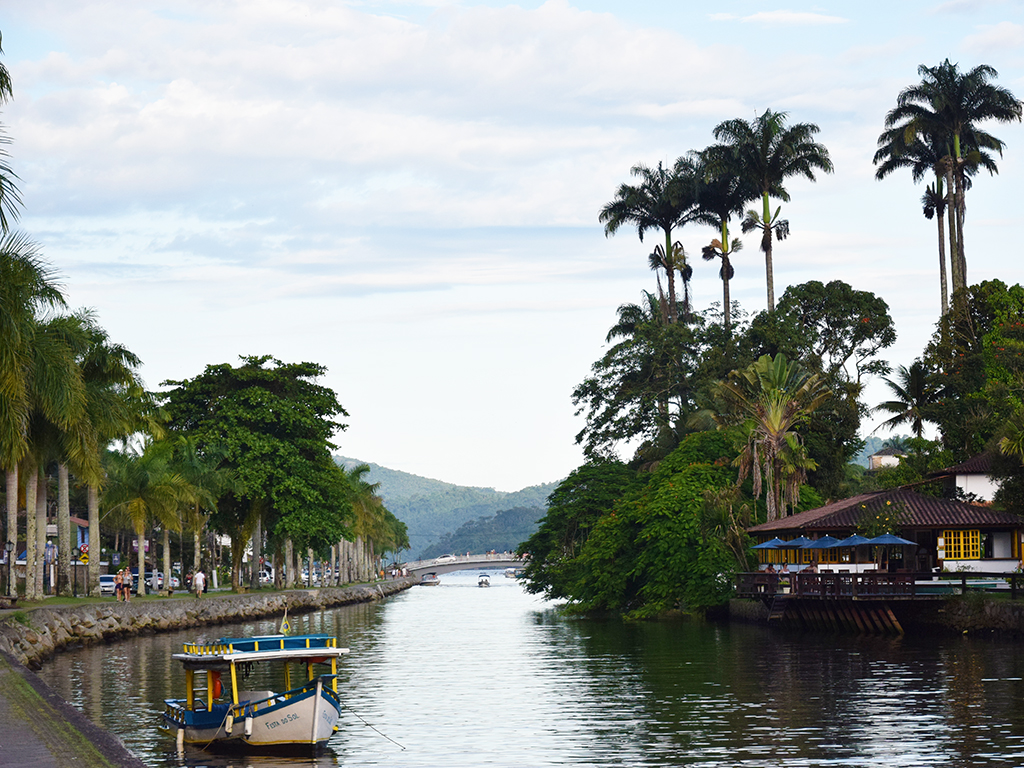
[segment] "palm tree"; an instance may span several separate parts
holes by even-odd
[[[10,139],[6,136],[2,125],[0,125],[0,232],[6,235],[10,230],[10,224],[18,218],[22,202],[19,191],[15,183],[17,177],[8,164],[9,153],[2,148],[10,144]],[[5,65],[0,62],[0,105],[9,102],[13,96],[12,83],[9,72]],[[0,54],[2,54],[2,36],[0,36]]]
[[[923,422],[932,420],[933,409],[942,398],[941,388],[936,386],[925,365],[920,361],[915,361],[909,368],[902,366],[898,367],[895,381],[889,378],[882,379],[895,397],[891,400],[879,404],[873,411],[893,414],[892,417],[881,423],[878,428],[886,427],[891,430],[903,425],[910,425],[915,436],[920,439],[923,434]]]
[[[719,229],[720,236],[702,248],[702,258],[706,261],[721,260],[720,276],[723,282],[723,324],[727,334],[731,324],[731,304],[729,284],[735,273],[730,259],[734,253],[742,249],[742,241],[738,238],[729,239],[729,220],[733,215],[742,216],[744,205],[756,196],[756,191],[743,176],[725,170],[735,166],[732,156],[722,157],[718,154],[726,150],[731,156],[734,150],[710,147],[694,156],[698,162],[697,221]]]
[[[109,453],[108,476],[103,501],[108,513],[115,513],[128,521],[136,534],[138,549],[138,595],[145,595],[145,537],[147,528],[155,523],[169,530],[180,530],[181,520],[177,510],[191,498],[191,489],[186,481],[172,468],[173,446],[170,441],[149,439],[140,453],[127,447],[124,451]]]
[[[64,307],[64,299],[53,272],[40,256],[38,247],[22,234],[5,234],[0,239],[0,321],[0,466],[6,471],[7,540],[17,549],[17,524],[19,488],[19,463],[28,450],[27,429],[33,401],[31,379],[33,364],[33,343],[38,330],[38,317],[43,311]]]
[[[731,373],[728,379],[718,384],[716,392],[722,403],[721,418],[723,425],[740,425],[747,441],[736,463],[740,470],[739,482],[752,474],[755,497],[760,496],[764,479],[768,522],[784,515],[786,506],[799,503],[799,487],[806,479],[806,471],[816,468],[795,430],[832,394],[819,375],[809,373],[798,363],[789,361],[781,353],[773,359],[766,354],[746,368]]]
[[[831,174],[833,166],[826,148],[812,139],[819,130],[818,125],[802,122],[786,128],[787,113],[768,110],[750,122],[740,119],[733,119],[719,124],[714,130],[714,137],[721,143],[712,149],[717,164],[712,170],[717,173],[731,173],[741,177],[757,191],[749,200],[761,198],[763,211],[749,210],[741,226],[744,233],[759,229],[762,233],[760,247],[765,254],[768,310],[773,313],[775,304],[772,247],[772,237],[782,242],[789,234],[789,221],[780,219],[781,205],[772,216],[769,200],[772,196],[788,203],[790,196],[784,186],[785,179],[799,175],[815,182],[815,170]]]
[[[666,270],[669,296],[669,321],[674,323],[678,319],[675,284],[675,271],[685,264],[685,255],[680,244],[673,242],[673,231],[692,220],[695,212],[694,187],[695,176],[692,162],[685,158],[679,158],[672,169],[666,169],[660,162],[655,169],[639,164],[631,168],[631,174],[642,181],[637,185],[622,184],[617,191],[614,200],[603,207],[598,220],[605,225],[605,236],[613,236],[623,224],[635,225],[641,243],[647,230],[661,230],[664,236],[664,244],[651,255],[652,265],[656,259],[660,267]]]
[[[233,471],[222,465],[224,460],[223,452],[212,448],[201,449],[197,438],[182,434],[175,439],[174,467],[191,487],[191,497],[183,512],[183,520],[193,534],[193,573],[201,568],[201,538],[211,513],[216,511],[218,499],[226,492],[234,492],[239,490]]]
[[[897,106],[886,115],[885,128],[903,131],[903,142],[909,146],[919,136],[937,136],[950,148],[943,160],[943,169],[949,183],[950,200],[948,210],[955,223],[955,242],[950,242],[954,293],[967,286],[964,234],[965,198],[968,174],[979,165],[987,167],[991,174],[995,172],[995,163],[984,164],[984,151],[998,151],[1001,157],[1004,143],[979,127],[984,120],[1007,122],[1022,120],[1022,103],[1007,89],[993,85],[990,81],[999,74],[989,65],[980,65],[967,72],[960,72],[958,66],[947,59],[936,67],[919,66],[920,83],[904,89],[897,97]]]

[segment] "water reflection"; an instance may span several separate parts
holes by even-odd
[[[777,633],[754,627],[686,623],[630,624],[565,617],[499,575],[488,589],[477,589],[475,574],[449,574],[437,588],[415,588],[382,604],[362,605],[292,617],[294,631],[335,633],[352,651],[339,669],[346,710],[327,752],[315,759],[226,758],[197,753],[176,756],[171,741],[154,733],[165,698],[181,695],[182,676],[169,656],[186,640],[274,631],[272,621],[145,638],[61,655],[42,671],[53,687],[97,722],[116,733],[150,766],[447,766],[751,766],[1016,766],[1024,764],[1024,653],[1015,643],[967,638],[900,640]]]

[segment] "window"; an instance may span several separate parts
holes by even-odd
[[[981,559],[981,538],[979,529],[972,530],[947,530],[943,531],[945,546],[945,559],[956,560]]]

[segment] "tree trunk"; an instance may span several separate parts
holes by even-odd
[[[956,204],[955,197],[955,185],[953,181],[953,174],[951,162],[946,162],[944,171],[946,179],[947,193],[946,213],[948,218],[949,238],[951,290],[953,295],[964,286],[960,278],[959,261],[957,254],[957,218],[954,213]]]
[[[35,545],[36,551],[35,574],[35,594],[39,597],[44,596],[44,574],[46,566],[45,558],[46,542],[47,508],[47,478],[41,466],[37,471],[38,478],[35,509],[36,527],[36,536]]]
[[[945,248],[944,214],[936,210],[936,215],[938,227],[939,267],[941,298],[941,312],[944,317],[948,312],[948,293]]]
[[[71,540],[69,497],[69,474],[67,465],[62,462],[58,464],[58,496],[57,519],[58,547],[57,581],[59,586],[57,593],[66,596],[73,594],[71,582],[71,550],[74,545]],[[74,566],[77,574],[78,566]]]
[[[164,580],[163,591],[164,594],[170,594],[172,590],[171,573],[171,558],[169,530],[165,527],[163,531],[163,576]]]
[[[146,533],[144,529],[136,529],[136,539],[138,550],[137,564],[138,572],[138,577],[136,580],[136,594],[141,597],[145,595],[145,590],[146,556],[145,552],[146,538]]]
[[[32,461],[26,461],[24,468],[25,480],[25,512],[26,518],[25,563],[25,597],[30,600],[37,599],[35,584],[36,542],[36,503],[38,480],[38,473]]]
[[[6,471],[6,498],[7,526],[6,541],[14,545],[10,552],[6,553],[8,560],[7,564],[8,576],[7,595],[12,596],[16,595],[16,572],[14,568],[14,562],[17,558],[18,552],[18,508],[19,494],[18,469],[16,465]]]
[[[666,230],[665,233],[666,238],[665,243],[665,254],[669,300],[669,323],[675,323],[678,319],[675,286],[673,258],[671,234],[671,230]]]
[[[97,486],[89,483],[87,493],[87,501],[89,521],[89,534],[90,556],[87,570],[90,590],[94,596],[100,596],[99,586],[100,564],[102,553],[102,546],[100,528],[99,499]]]
[[[262,554],[262,529],[261,518],[257,515],[252,541],[252,559],[250,563],[249,584],[250,589],[257,589],[259,586],[259,579],[261,567],[260,561]]]
[[[314,567],[313,551],[311,547],[307,549],[307,570],[308,568],[306,586],[312,588],[314,575]]]
[[[763,207],[762,216],[762,249],[765,255],[767,292],[767,308],[769,313],[773,313],[775,304],[772,250],[772,238],[769,196],[767,192],[762,192]]]

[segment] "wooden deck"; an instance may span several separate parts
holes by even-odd
[[[1024,594],[1024,574],[1010,573],[966,572],[954,574],[944,574],[938,579],[934,573],[795,573],[784,575],[759,572],[737,574],[736,596],[747,598],[763,598],[779,595],[786,595],[796,598],[836,600],[882,599],[891,600],[931,600],[978,591],[1008,594],[1012,600]]]

